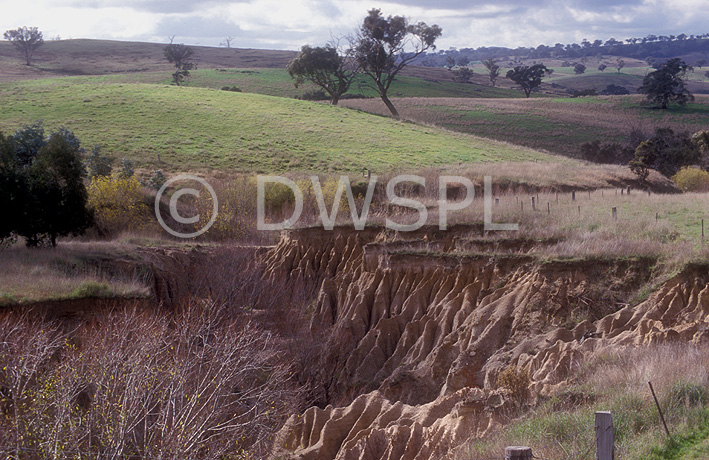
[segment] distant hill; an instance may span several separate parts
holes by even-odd
[[[47,41],[36,53],[32,66],[26,66],[14,48],[6,41],[0,41],[0,82],[64,76],[102,77],[100,81],[132,83],[161,83],[170,84],[170,74],[175,70],[162,54],[165,44],[100,40],[79,39],[71,40]],[[193,46],[194,57],[197,67],[189,81],[190,86],[216,88],[237,86],[242,91],[286,97],[295,97],[317,89],[314,85],[304,84],[297,90],[285,69],[297,53],[293,51],[265,50]],[[453,81],[451,72],[445,69],[410,66],[404,70],[391,89],[391,97],[521,97],[520,91],[510,91],[512,85],[503,82],[499,88],[492,88],[486,76],[479,73],[474,75],[470,84],[457,83]],[[371,97],[378,96],[363,75],[351,87],[350,94]]]
[[[36,53],[31,67],[25,66],[16,51],[8,41],[0,41],[0,81],[58,76],[93,75],[144,72],[171,72],[173,67],[164,57],[163,49],[166,44],[83,39],[47,41]],[[194,59],[199,68],[233,67],[238,68],[285,68],[297,53],[288,51],[190,46],[195,50]]]
[[[693,35],[680,34],[667,36],[648,35],[642,38],[632,38],[621,41],[611,38],[605,41],[596,39],[592,42],[585,40],[580,43],[556,44],[552,46],[546,45],[540,45],[536,47],[520,47],[516,48],[496,47],[465,48],[457,49],[441,50],[435,53],[426,53],[417,58],[416,63],[426,66],[439,67],[455,65],[465,65],[469,62],[491,58],[500,59],[574,59],[589,58],[600,55],[607,55],[644,60],[650,58],[662,60],[674,57],[683,57],[689,64],[694,65],[697,60],[709,61],[709,34]]]

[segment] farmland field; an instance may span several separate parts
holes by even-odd
[[[607,142],[624,142],[632,130],[639,130],[649,137],[656,127],[669,127],[677,131],[695,132],[709,125],[709,96],[697,96],[695,103],[665,111],[653,109],[643,105],[641,96],[525,99],[493,99],[403,98],[395,102],[403,118],[416,122],[444,127],[452,130],[505,141],[533,148],[576,157],[580,143],[596,140]],[[379,100],[348,100],[341,103],[346,106],[384,115],[387,110]]]

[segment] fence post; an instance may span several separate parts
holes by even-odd
[[[617,220],[617,209],[616,207],[612,207],[612,216],[613,220]]]
[[[575,191],[572,191],[572,201],[575,201]]]
[[[533,457],[531,448],[526,446],[509,446],[505,448],[505,460],[525,460],[532,459]]]
[[[536,210],[535,198],[533,195],[531,198],[532,209],[533,211]]]
[[[614,432],[612,416],[611,412],[606,411],[595,412],[595,429],[597,450],[596,455],[596,460],[614,460]]]

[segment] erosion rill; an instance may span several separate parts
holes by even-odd
[[[327,406],[310,408],[290,418],[278,434],[273,451],[273,458],[332,459],[433,459],[466,440],[495,430],[502,421],[501,414],[519,398],[507,388],[498,388],[497,376],[505,370],[529,375],[529,397],[532,401],[563,386],[569,370],[580,364],[588,353],[611,347],[642,345],[668,340],[699,341],[709,338],[705,322],[709,311],[709,276],[705,267],[689,267],[659,288],[654,294],[638,305],[627,305],[628,297],[650,279],[651,259],[560,261],[541,261],[531,255],[537,245],[554,243],[522,241],[488,247],[478,227],[455,227],[444,233],[427,227],[416,232],[397,234],[371,227],[364,231],[303,229],[285,232],[279,244],[262,256],[266,276],[291,283],[318,282],[319,290],[310,329],[327,337],[319,381]]]

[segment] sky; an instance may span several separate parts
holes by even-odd
[[[439,49],[502,46],[508,47],[550,45],[599,39],[641,37],[651,34],[659,35],[698,34],[709,32],[709,9],[706,0],[484,0],[470,1],[442,0],[393,0],[376,2],[357,0],[258,0],[244,1],[222,0],[31,0],[27,2],[0,0],[0,31],[26,26],[38,26],[46,39],[93,38],[167,43],[174,35],[174,42],[192,45],[217,46],[227,37],[232,37],[232,47],[243,48],[298,50],[304,44],[323,45],[333,37],[353,33],[370,8],[379,8],[384,15],[404,15],[414,22],[441,25],[444,33],[437,43]]]

